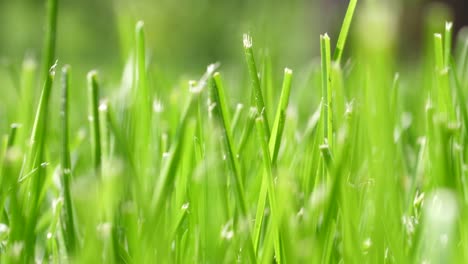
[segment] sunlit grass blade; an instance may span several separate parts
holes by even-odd
[[[333,61],[339,63],[340,63],[347,38],[349,30],[358,0],[350,0],[340,32],[336,46],[333,56]]]
[[[273,83],[273,77],[272,62],[271,53],[267,50],[265,50],[263,56],[262,62],[261,77],[261,88],[263,92],[265,101],[265,103],[268,107],[267,109],[267,113],[269,120],[271,120],[270,118],[272,113],[274,102],[275,95],[275,91]]]
[[[54,66],[53,65],[55,60],[56,44],[57,29],[58,9],[58,0],[47,0],[47,17],[46,15],[47,20],[43,51],[42,65],[41,70],[41,82],[45,82],[48,77],[50,68]]]
[[[20,181],[28,180],[26,189],[23,194],[27,198],[23,201],[28,204],[22,205],[26,208],[27,223],[26,227],[17,227],[24,230],[25,248],[25,259],[31,259],[34,255],[34,247],[36,239],[35,229],[39,212],[39,207],[42,201],[42,195],[43,187],[46,179],[46,170],[47,164],[45,161],[45,153],[47,134],[48,112],[49,104],[52,88],[53,81],[55,74],[55,64],[50,70],[42,91],[38,106],[30,140],[30,148],[26,160],[25,165],[22,169]]]
[[[254,107],[253,107],[249,109],[248,116],[243,129],[238,145],[238,155],[242,155],[243,154],[248,142],[251,137],[252,131],[255,125],[255,120],[258,115],[258,109]]]
[[[236,109],[233,116],[232,121],[232,125],[231,129],[233,134],[236,130],[237,132],[237,126],[238,126],[242,111],[244,107],[242,104],[237,104]]]
[[[18,135],[20,142],[20,146],[26,145],[28,134],[31,130],[31,126],[33,115],[34,96],[36,93],[36,82],[37,66],[35,61],[31,58],[26,57],[23,62],[22,66],[21,75],[21,87],[20,100],[19,104],[21,107],[21,111],[19,111],[18,122],[21,124],[22,128]]]
[[[70,67],[65,65],[62,69],[62,87],[61,110],[62,136],[62,148],[61,171],[61,177],[63,205],[62,215],[60,219],[61,221],[62,231],[67,249],[69,254],[73,254],[76,246],[76,228],[74,218],[70,186],[72,172],[69,142],[69,100],[70,78]]]
[[[451,116],[452,110],[451,112],[451,107],[450,94],[451,94],[448,77],[448,68],[445,67],[444,51],[443,46],[443,38],[441,34],[434,34],[435,63],[437,91],[437,108],[439,112],[443,114],[448,115],[447,117]]]
[[[268,144],[268,140],[265,134],[265,130],[262,126],[266,125],[260,116],[256,121],[256,126],[261,148],[262,149],[263,157],[264,168],[266,172],[263,177],[262,182],[262,187],[264,182],[266,182],[268,194],[271,213],[270,219],[275,230],[274,240],[275,256],[277,263],[282,263],[283,259],[281,247],[280,240],[279,224],[281,220],[277,206],[275,186],[270,152]]]
[[[331,63],[330,56],[330,39],[327,34],[320,36],[321,58],[321,75],[322,89],[323,111],[324,133],[324,137],[328,140],[328,144],[333,147],[333,125],[332,110],[332,96],[330,76],[330,67]]]
[[[452,48],[452,33],[453,23],[451,22],[446,22],[445,24],[444,43],[444,64],[445,68],[448,68],[450,65],[451,54]]]
[[[286,110],[288,105],[292,79],[292,70],[286,68],[284,72],[283,86],[282,88],[279,105],[275,117],[272,133],[268,143],[269,153],[273,153],[271,156],[271,164],[275,165],[277,159],[286,116]],[[266,203],[266,199],[268,190],[268,178],[265,174],[269,172],[264,169],[261,186],[258,198],[256,215],[253,235],[254,247],[257,252],[260,242],[260,238],[262,230],[262,224],[264,219],[264,215]]]
[[[136,53],[135,74],[136,78],[133,86],[132,111],[132,122],[131,122],[133,129],[132,139],[133,149],[135,157],[138,162],[139,174],[144,174],[143,166],[144,167],[148,166],[148,155],[151,131],[151,122],[152,114],[151,95],[148,83],[146,64],[146,55],[144,25],[143,21],[139,21],[136,26],[135,32],[136,42]]]
[[[269,149],[271,156],[271,162],[275,165],[278,155],[286,117],[286,112],[288,107],[290,94],[291,90],[293,71],[291,69],[285,68],[284,73],[283,81],[279,103],[276,113],[271,135],[269,141]]]
[[[254,98],[255,103],[260,115],[264,118],[265,125],[265,129],[268,129],[264,132],[269,139],[270,136],[270,129],[265,108],[265,102],[263,98],[263,94],[261,90],[261,86],[260,82],[253,52],[253,44],[251,36],[245,33],[243,37],[244,50],[250,78],[253,91]]]
[[[226,154],[229,166],[234,176],[237,201],[239,208],[241,219],[246,218],[248,219],[248,209],[245,195],[242,173],[237,154],[238,153],[234,145],[231,133],[231,124],[229,119],[227,119],[227,109],[225,92],[221,83],[220,75],[218,72],[213,75],[213,79],[212,83],[215,101],[217,104],[218,114],[221,127],[223,134],[226,151]],[[247,240],[247,253],[251,261],[254,261],[254,251],[252,241],[249,233],[249,237]],[[250,233],[250,223],[247,223],[249,231]]]
[[[110,160],[111,152],[110,132],[109,125],[109,124],[108,102],[104,101],[100,103],[99,108],[100,133],[101,137],[101,152],[102,160],[103,162],[108,161]]]
[[[180,119],[179,127],[177,129],[176,135],[173,143],[166,158],[164,166],[160,175],[158,181],[151,199],[151,208],[153,212],[157,214],[160,213],[161,207],[170,187],[170,184],[173,183],[177,168],[179,164],[182,146],[182,140],[184,137],[185,128],[188,122],[196,108],[201,93],[207,84],[208,79],[212,76],[213,72],[217,69],[218,65],[209,65],[204,76],[197,82],[197,86],[191,90],[191,97],[189,103],[185,108]]]
[[[239,162],[237,158],[237,150],[236,150],[232,139],[231,130],[231,122],[228,118],[225,92],[221,83],[220,75],[217,71],[213,76],[213,78],[214,96],[217,104],[219,113],[219,117],[223,131],[223,135],[226,147],[228,161],[235,178],[236,190],[239,204],[240,208],[240,212],[243,217],[247,217],[247,206],[244,194],[244,187],[243,180],[241,174],[241,170]]]
[[[16,171],[19,163],[19,157],[20,153],[18,149],[15,145],[16,140],[18,131],[18,124],[13,124],[10,128],[10,132],[8,136],[3,136],[0,148],[0,211],[3,211],[3,215],[0,217],[0,221],[3,221],[8,224],[9,222],[9,216],[6,210],[5,201],[8,195],[11,195],[11,191],[12,185],[16,185],[16,176],[18,172]]]

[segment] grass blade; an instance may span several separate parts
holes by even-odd
[[[450,64],[451,53],[452,45],[452,33],[453,23],[451,22],[446,22],[445,25],[444,44],[444,64],[445,68],[449,68]]]
[[[231,134],[231,124],[229,119],[227,119],[227,108],[225,94],[221,81],[219,72],[213,75],[213,86],[215,102],[217,103],[218,107],[218,114],[222,129],[224,138],[225,146],[227,154],[228,163],[234,175],[238,206],[239,206],[240,213],[242,218],[248,218],[248,210],[244,192],[244,188],[239,161],[237,158],[237,151],[234,145]],[[249,238],[247,242],[247,250],[251,261],[254,261],[254,251],[251,238]],[[247,223],[249,230],[251,224]]]
[[[284,72],[284,77],[280,100],[275,117],[272,133],[268,143],[269,153],[273,153],[271,157],[271,161],[272,166],[275,166],[278,154],[286,116],[286,110],[288,105],[292,78],[292,70],[286,68]],[[266,199],[268,190],[268,177],[266,174],[269,172],[265,168],[263,174],[261,186],[258,198],[257,207],[254,230],[254,247],[257,252],[258,250],[262,228],[262,224],[264,220],[264,215],[266,203]]]
[[[265,123],[260,116],[256,121],[256,126],[258,134],[263,155],[264,168],[266,172],[262,180],[262,187],[264,182],[266,182],[268,194],[271,213],[271,220],[275,233],[274,238],[275,258],[278,263],[282,263],[283,259],[281,247],[280,240],[279,224],[281,220],[277,206],[275,186],[273,176],[271,157],[268,144],[267,138],[264,131],[265,131],[264,127]]]
[[[434,36],[435,61],[437,93],[437,103],[438,103],[437,107],[439,112],[443,114],[448,115],[447,117],[452,116],[451,111],[449,111],[451,105],[450,94],[450,90],[448,76],[448,68],[445,67],[444,51],[442,43],[443,39],[441,34],[436,33]]]
[[[252,84],[253,93],[255,101],[255,103],[260,115],[264,118],[265,125],[265,129],[266,129],[265,133],[268,138],[270,137],[270,129],[265,108],[265,103],[264,101],[257,69],[253,52],[252,44],[252,38],[248,34],[244,34],[243,39],[244,49],[245,55],[250,77]]]
[[[55,60],[56,40],[57,30],[58,5],[58,0],[47,0],[47,20],[45,36],[45,42],[44,46],[42,64],[41,81],[45,83],[48,77],[50,69],[53,65]]]
[[[72,173],[69,143],[69,104],[70,70],[70,66],[64,66],[62,69],[62,97],[61,104],[62,138],[62,149],[61,172],[62,193],[63,199],[63,209],[61,210],[62,214],[60,219],[66,247],[70,255],[74,252],[76,245],[76,229],[74,221],[73,206],[71,196],[70,184]]]
[[[237,152],[233,143],[231,133],[231,126],[230,119],[228,119],[228,115],[225,94],[222,83],[221,82],[220,75],[217,71],[213,76],[214,95],[218,108],[219,114],[224,136],[227,152],[228,160],[231,168],[235,177],[235,181],[238,200],[240,208],[241,215],[246,218],[247,214],[247,206],[246,201],[244,195],[244,186],[241,174],[240,166],[239,162],[237,158]]]
[[[327,34],[325,34],[320,36],[321,58],[321,74],[322,89],[323,111],[324,132],[324,136],[328,141],[329,146],[333,146],[333,129],[332,122],[333,124],[332,113],[332,96],[330,76],[330,67],[331,63],[330,56],[330,39]]]
[[[339,63],[340,63],[347,38],[349,30],[352,20],[357,3],[357,0],[350,0],[345,16],[340,32],[338,39],[333,57],[333,61]]]
[[[35,229],[39,212],[39,206],[42,202],[42,193],[45,181],[47,164],[45,161],[45,150],[47,134],[48,112],[49,104],[53,81],[55,74],[55,65],[50,69],[48,77],[44,85],[37,110],[30,141],[30,147],[25,164],[22,170],[20,182],[28,178],[28,187],[23,194],[27,203],[25,206],[26,210],[27,222],[26,227],[17,227],[24,230],[24,241],[26,241],[24,258],[29,261],[34,255],[34,245],[36,240]]]
[[[100,177],[101,175],[100,171],[102,162],[101,135],[100,130],[99,100],[99,85],[97,79],[97,71],[90,71],[87,76],[88,86],[89,114],[88,118],[90,123],[91,139],[93,153],[93,157],[94,169],[97,177]]]

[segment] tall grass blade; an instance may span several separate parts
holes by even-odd
[[[70,67],[65,65],[62,69],[62,86],[61,109],[62,137],[62,148],[61,171],[61,177],[63,204],[62,214],[60,218],[65,244],[69,254],[73,254],[76,246],[76,229],[74,217],[70,186],[72,171],[69,142],[69,100],[70,78]]]
[[[265,133],[268,138],[270,137],[270,128],[265,108],[266,108],[264,99],[263,98],[263,94],[261,90],[261,86],[260,82],[253,52],[253,44],[251,36],[247,34],[244,34],[243,39],[244,48],[245,56],[247,64],[252,85],[253,92],[255,104],[259,112],[258,112],[264,119],[265,125],[266,123],[265,129],[266,129]]]
[[[94,169],[97,177],[101,176],[102,155],[101,142],[100,122],[99,107],[99,86],[97,78],[97,71],[92,71],[87,74],[88,88],[88,96],[89,104],[88,102],[89,110],[88,119],[90,123],[91,140],[93,153],[93,159]]]
[[[352,20],[354,13],[358,0],[350,0],[340,32],[336,46],[333,56],[333,61],[339,63],[340,63],[345,45],[348,35],[349,29],[351,25]]]

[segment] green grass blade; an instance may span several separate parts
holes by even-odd
[[[47,134],[48,112],[49,104],[53,81],[55,74],[55,64],[51,69],[44,85],[37,110],[30,141],[30,148],[26,159],[25,166],[22,170],[20,181],[28,179],[28,185],[23,194],[27,198],[24,200],[27,204],[23,205],[26,209],[25,215],[27,216],[27,220],[26,227],[17,227],[24,230],[25,248],[24,259],[30,259],[34,256],[36,236],[35,230],[38,219],[39,207],[42,202],[42,193],[45,181],[47,164],[45,161],[45,151]]]
[[[151,200],[151,210],[156,214],[160,213],[163,202],[167,197],[166,196],[169,190],[170,185],[173,183],[177,168],[178,168],[179,164],[182,146],[182,140],[184,137],[185,128],[191,116],[195,111],[199,102],[200,95],[207,83],[207,81],[212,75],[218,66],[216,65],[209,65],[207,71],[197,84],[197,86],[191,90],[191,97],[189,102],[182,114],[181,120],[177,129],[176,136],[167,156],[163,169],[160,175]]]
[[[267,108],[267,112],[269,120],[271,120],[271,114],[272,114],[270,110],[273,110],[272,107],[274,104],[275,92],[273,82],[272,62],[271,53],[267,50],[266,50],[263,55],[262,63],[261,76],[261,88],[264,94],[265,104],[270,107]]]
[[[328,145],[333,146],[333,129],[332,122],[333,124],[332,111],[332,96],[330,76],[330,67],[331,63],[330,56],[330,39],[326,33],[320,37],[321,57],[321,72],[322,92],[323,108],[324,136],[328,141]]]
[[[74,221],[73,207],[71,195],[70,184],[72,173],[69,143],[69,100],[70,78],[70,67],[65,65],[62,69],[62,87],[61,110],[62,136],[62,148],[61,171],[62,196],[64,200],[63,205],[62,215],[60,219],[61,221],[62,230],[67,250],[70,255],[74,252],[76,245],[76,227]]]
[[[21,146],[25,145],[28,136],[31,130],[31,126],[33,115],[33,111],[35,88],[36,88],[35,84],[37,71],[37,67],[36,63],[33,59],[29,58],[25,58],[22,65],[21,76],[21,95],[19,104],[22,110],[19,112],[18,121],[21,124],[22,128],[18,136]]]
[[[57,30],[58,6],[58,0],[47,0],[47,20],[45,36],[45,41],[43,53],[41,75],[42,73],[41,80],[44,83],[48,77],[50,68],[54,66],[53,65],[55,60],[56,40]]]
[[[101,171],[102,159],[101,139],[100,126],[99,103],[99,86],[97,78],[97,71],[92,71],[87,74],[88,88],[88,99],[89,113],[88,118],[90,123],[91,141],[92,148],[93,152],[93,159],[94,169],[97,177],[101,176],[100,169]]]
[[[291,69],[285,68],[279,104],[276,114],[271,135],[269,142],[269,150],[271,154],[271,160],[274,165],[278,157],[278,155],[286,117],[286,111],[288,106],[291,89],[293,71]]]
[[[271,213],[271,220],[275,231],[274,239],[275,257],[278,264],[283,262],[282,252],[280,244],[280,239],[279,224],[281,220],[277,206],[275,186],[274,182],[270,151],[269,148],[264,126],[266,125],[260,116],[256,121],[256,126],[258,134],[263,155],[264,168],[266,172],[262,181],[267,183],[268,189],[268,194]]]
[[[110,136],[109,121],[108,102],[106,101],[100,103],[99,108],[100,133],[101,139],[101,150],[102,162],[109,161],[111,156],[111,149]]]
[[[250,138],[252,134],[252,131],[255,125],[255,120],[258,115],[258,111],[257,108],[250,108],[249,111],[247,119],[243,130],[238,144],[238,155],[240,156],[244,154],[244,151]]]
[[[266,108],[262,92],[256,64],[253,52],[253,47],[252,38],[248,34],[244,34],[243,38],[244,50],[247,64],[252,85],[253,92],[256,106],[260,114],[264,119],[265,125],[266,123],[265,129],[266,129],[265,133],[268,138],[270,137],[270,129],[265,108]]]
[[[336,46],[333,57],[333,61],[339,63],[340,63],[347,38],[349,30],[352,20],[356,6],[358,1],[356,0],[350,0],[345,16],[340,32]]]
[[[237,151],[233,143],[231,133],[231,124],[228,118],[226,101],[225,94],[223,87],[221,83],[220,75],[217,71],[213,76],[214,96],[217,104],[225,142],[227,150],[227,157],[231,168],[235,177],[236,190],[237,192],[241,215],[246,218],[247,214],[247,206],[244,194],[244,186],[241,174],[240,164],[237,158]]]
[[[444,64],[445,68],[448,68],[450,66],[450,62],[452,47],[452,33],[453,23],[451,22],[446,22],[445,25],[444,44]]]
[[[133,90],[132,120],[133,130],[133,151],[135,152],[136,160],[140,162],[142,167],[148,166],[148,144],[150,141],[152,111],[150,90],[148,84],[148,80],[146,66],[146,57],[145,42],[144,23],[140,20],[136,26],[135,32],[136,36],[136,59],[135,68],[136,72],[135,74],[136,78]],[[143,173],[143,169],[142,171],[139,173]]]
[[[275,166],[278,154],[286,116],[286,110],[288,105],[292,79],[292,70],[286,68],[284,72],[284,76],[279,105],[277,109],[272,132],[268,145],[269,149],[269,153],[273,153],[270,163]],[[269,172],[264,169],[261,186],[258,198],[256,215],[253,235],[254,247],[257,252],[260,242],[260,238],[262,231],[262,224],[264,220],[264,215],[266,203],[266,199],[268,190],[268,178],[265,174]]]
[[[448,68],[445,67],[444,51],[442,41],[443,43],[443,39],[441,34],[434,34],[435,63],[437,92],[437,104],[438,102],[437,108],[440,113],[447,115],[451,114],[452,111],[449,110],[451,109],[450,90],[448,76]]]
[[[242,173],[238,158],[237,157],[237,151],[235,148],[231,133],[231,125],[230,120],[227,119],[227,108],[225,94],[221,81],[219,72],[213,75],[213,80],[212,84],[214,89],[214,97],[218,107],[218,113],[219,119],[223,133],[228,162],[234,176],[237,201],[239,208],[241,218],[248,218],[248,209],[245,195]],[[249,236],[247,243],[247,249],[250,261],[254,261],[254,250],[251,238]],[[250,232],[250,224],[247,222],[247,227]]]
[[[242,104],[237,104],[236,109],[233,116],[232,121],[232,133],[234,134],[237,130],[237,129],[241,115],[243,108],[244,108]]]

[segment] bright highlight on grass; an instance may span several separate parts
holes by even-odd
[[[453,24],[447,21],[441,32],[430,32],[427,54],[409,69],[398,64],[394,35],[393,13],[376,3],[357,9],[357,0],[351,0],[338,37],[325,34],[316,37],[320,58],[304,79],[302,71],[276,66],[273,54],[254,44],[255,36],[245,34],[238,44],[245,57],[245,74],[234,83],[220,63],[210,64],[197,80],[182,80],[173,86],[153,81],[159,78],[150,59],[144,23],[140,20],[132,30],[133,50],[123,78],[90,71],[87,76],[75,76],[86,84],[85,88],[73,82],[71,66],[64,65],[59,75],[55,47],[63,43],[57,37],[58,0],[48,0],[44,53],[41,64],[27,57],[21,69],[17,107],[13,109],[16,120],[0,139],[0,263],[355,263],[468,263],[467,180],[468,112],[465,99],[468,88],[468,34],[459,34],[452,48]],[[84,93],[88,105],[79,105],[74,95]],[[37,78],[40,82],[40,98],[33,97]],[[109,84],[109,79],[122,82],[121,89]],[[357,20],[356,29],[351,29],[353,18]],[[353,49],[345,52],[345,43]]]

